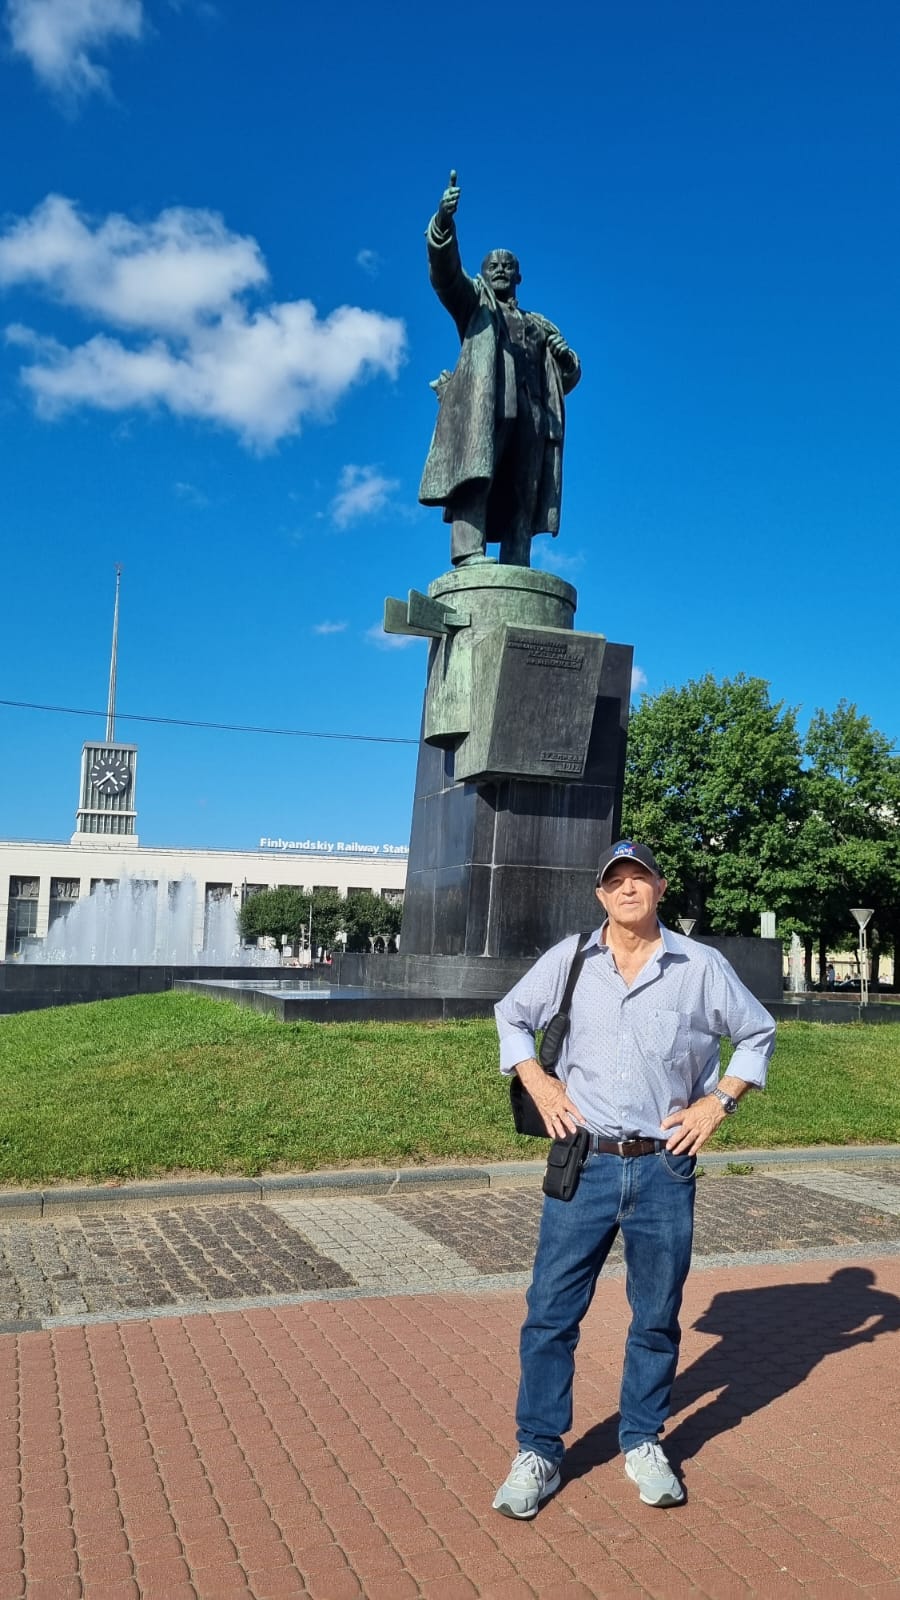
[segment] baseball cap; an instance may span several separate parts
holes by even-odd
[[[597,885],[600,885],[607,871],[614,865],[624,860],[630,860],[642,865],[658,877],[662,877],[662,873],[652,852],[646,845],[623,840],[612,845],[602,853],[598,865]]]

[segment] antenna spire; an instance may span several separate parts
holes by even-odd
[[[116,563],[116,585],[109,683],[106,729],[106,743],[113,743],[115,739],[115,712],[117,668],[120,586],[122,566]]]

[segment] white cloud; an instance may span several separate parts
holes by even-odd
[[[350,386],[379,372],[394,377],[404,356],[405,328],[399,319],[345,305],[322,318],[309,300],[248,306],[246,295],[267,283],[268,271],[256,240],[230,232],[221,217],[209,211],[172,208],[144,225],[115,214],[92,226],[69,199],[51,195],[29,215],[0,234],[0,287],[34,288],[92,318],[130,332],[137,341],[127,344],[103,330],[72,348],[15,323],[6,330],[7,340],[28,350],[34,359],[21,372],[41,415],[50,419],[71,408],[88,405],[111,411],[162,406],[179,416],[202,418],[234,430],[247,443],[263,449],[298,431],[303,417],[327,414]]]
[[[378,275],[381,265],[382,258],[376,250],[368,248],[363,248],[357,253],[356,260],[357,265],[370,276],[374,277]]]
[[[218,7],[210,0],[167,0],[168,8],[177,14],[187,11],[197,16],[207,23],[217,22],[221,19]]]
[[[73,98],[108,89],[108,73],[92,56],[116,39],[139,40],[145,26],[141,0],[8,0],[7,23],[13,51],[27,59],[40,80],[53,91]]]
[[[381,622],[376,622],[366,632],[364,637],[377,647],[386,650],[404,649],[411,645],[420,642],[421,635],[389,634],[385,633]]]
[[[532,565],[539,570],[545,570],[561,575],[577,572],[584,567],[584,553],[578,552],[567,554],[558,550],[558,540],[549,541],[544,538],[532,543]]]
[[[52,193],[29,216],[16,221],[0,238],[0,285],[33,287],[78,310],[123,328],[182,334],[201,321],[208,322],[225,313],[243,291],[264,285],[269,275],[256,240],[229,232],[219,214],[203,210],[170,207],[149,223],[138,224],[116,213],[94,227],[84,220],[71,200]]]
[[[176,481],[173,487],[177,498],[197,508],[205,508],[209,506],[209,498],[194,485],[188,482]]]
[[[345,632],[349,624],[345,621],[336,622],[328,621],[324,621],[320,623],[313,625],[312,630],[315,634],[325,636]]]
[[[331,503],[331,514],[337,526],[343,528],[353,521],[380,512],[387,504],[390,494],[399,486],[398,481],[384,477],[374,466],[363,466],[347,465],[342,469],[339,490]]]
[[[631,683],[631,694],[632,698],[639,694],[643,693],[646,689],[648,681],[647,675],[643,669],[635,663],[632,668]]]

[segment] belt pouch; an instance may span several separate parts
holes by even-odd
[[[578,1186],[582,1169],[589,1150],[590,1134],[586,1128],[580,1127],[564,1138],[554,1140],[550,1146],[546,1171],[542,1187],[545,1195],[564,1201],[570,1201]]]

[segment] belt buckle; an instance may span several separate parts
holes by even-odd
[[[617,1147],[620,1157],[626,1158],[626,1146],[633,1141],[625,1139],[620,1139],[617,1143]]]

